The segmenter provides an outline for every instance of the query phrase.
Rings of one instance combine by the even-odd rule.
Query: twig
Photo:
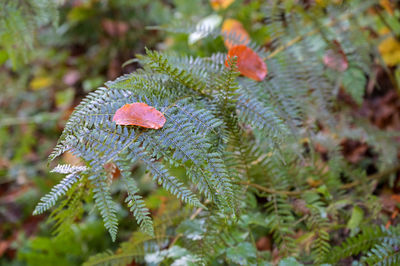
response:
[[[8,117],[0,119],[0,127],[4,127],[20,125],[27,124],[40,124],[44,123],[48,121],[54,121],[59,119],[61,114],[57,113],[45,112],[47,113],[40,113],[36,115],[29,117]]]
[[[368,178],[373,179],[380,179],[394,172],[396,172],[400,170],[400,164],[397,165],[384,171],[376,173],[372,175],[368,176]]]
[[[308,191],[312,191],[313,190],[297,191],[281,191],[268,188],[265,187],[257,184],[244,181],[236,182],[236,183],[253,187],[261,191],[263,191],[272,194],[280,194],[284,195],[293,196],[299,195],[303,193]]]

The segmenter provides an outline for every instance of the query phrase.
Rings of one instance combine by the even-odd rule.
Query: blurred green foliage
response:
[[[53,239],[50,232],[53,225],[44,222],[45,215],[33,219],[31,213],[38,199],[58,182],[61,176],[49,173],[46,161],[72,109],[86,93],[98,87],[108,80],[135,69],[137,65],[129,65],[122,69],[122,64],[137,53],[142,53],[145,46],[154,47],[162,40],[164,34],[157,31],[149,31],[144,27],[167,22],[172,15],[170,3],[161,1],[123,1],[119,0],[101,1],[49,1],[23,0],[19,1],[0,1],[0,85],[0,152],[0,243],[5,246],[0,249],[0,265],[26,263],[30,265],[55,265],[54,260],[63,265],[78,265],[89,256],[111,247],[103,229],[97,221],[96,215],[88,211],[89,215],[82,224],[74,228],[71,235],[62,239]],[[63,162],[70,162],[76,159],[67,156],[63,158]],[[36,233],[42,236],[30,240]],[[132,226],[127,222],[127,228]]]

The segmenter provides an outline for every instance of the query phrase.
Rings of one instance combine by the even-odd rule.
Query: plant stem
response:
[[[284,195],[293,196],[299,195],[307,191],[311,191],[310,190],[300,191],[281,191],[268,188],[265,187],[257,184],[244,181],[237,182],[237,184],[240,184],[250,186],[255,188],[261,191],[266,192],[272,194],[280,194]]]

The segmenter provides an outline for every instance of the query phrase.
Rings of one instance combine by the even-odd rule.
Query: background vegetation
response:
[[[398,154],[400,63],[400,9],[394,1],[233,1],[226,6],[216,7],[218,1],[126,1],[120,0],[47,2],[49,1],[5,1],[0,4],[0,80],[2,85],[0,101],[0,245],[1,265],[78,265],[86,262],[90,265],[139,263],[180,265],[204,263],[213,264],[272,264],[289,265],[326,263],[348,265],[383,263],[394,266],[400,259],[399,197]],[[174,77],[171,71],[160,65],[165,58],[172,67],[189,71],[189,78],[196,80],[211,74],[221,78],[221,82],[228,80],[220,59],[225,57],[224,37],[220,33],[222,23],[228,18],[238,19],[251,37],[253,47],[265,58],[269,69],[268,79],[260,85],[241,76],[236,80],[245,91],[237,92],[257,108],[279,108],[279,117],[293,134],[295,138],[282,138],[280,131],[263,134],[263,130],[272,126],[269,119],[264,128],[255,129],[265,122],[265,116],[257,119],[241,110],[240,133],[245,140],[240,160],[245,164],[232,167],[247,167],[245,177],[235,180],[236,216],[223,212],[205,197],[201,201],[209,209],[186,206],[165,190],[156,186],[143,164],[134,164],[130,169],[153,219],[155,236],[151,236],[141,231],[125,205],[126,187],[115,164],[106,165],[119,226],[116,242],[112,241],[95,206],[90,185],[71,192],[54,208],[50,218],[48,213],[32,216],[36,204],[64,176],[48,171],[58,163],[77,165],[83,162],[69,152],[64,153],[58,162],[47,165],[47,160],[75,106],[90,92],[126,73],[130,73],[144,66],[158,74]],[[205,62],[192,63],[189,55],[215,59],[217,73]],[[175,176],[185,178],[185,167],[171,164],[169,171]],[[348,67],[342,71],[325,62],[332,57]],[[167,52],[137,56],[146,53],[145,47]],[[107,84],[111,88],[121,86],[118,80]],[[73,201],[72,193],[81,193],[78,201]],[[262,85],[271,88],[267,97]]]

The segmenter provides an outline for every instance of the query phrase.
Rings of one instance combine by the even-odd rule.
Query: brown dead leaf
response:
[[[63,161],[67,164],[75,165],[79,166],[83,166],[85,165],[83,161],[78,157],[71,153],[72,152],[66,151],[62,156]]]
[[[263,236],[257,240],[256,245],[257,250],[262,251],[271,250],[272,248],[271,238],[268,236]]]
[[[4,204],[5,203],[10,203],[15,202],[17,198],[24,194],[28,191],[32,189],[33,185],[34,184],[26,184],[22,186],[19,186],[9,191],[4,195],[1,197],[0,198],[0,203]]]
[[[366,143],[362,143],[359,141],[350,139],[346,139],[341,142],[342,150],[342,152],[344,156],[349,162],[354,163],[354,164],[359,162],[363,157],[365,157],[368,150],[368,146]]]
[[[105,163],[104,168],[105,170],[111,178],[112,179],[114,180],[119,178],[121,173],[119,169],[114,163],[110,162],[106,164]]]
[[[109,19],[103,19],[101,23],[103,29],[106,33],[112,37],[121,37],[125,35],[129,29],[129,25],[126,22],[122,21],[117,21]]]
[[[329,159],[328,158],[328,149],[320,144],[321,143],[315,143],[314,146],[315,151],[320,154],[322,159],[325,160]]]
[[[0,258],[10,249],[11,245],[15,239],[16,239],[18,235],[18,231],[14,231],[13,234],[6,239],[2,240],[0,240]]]
[[[398,203],[398,202],[391,197],[394,195],[390,195],[388,192],[384,192],[384,193],[380,195],[380,200],[382,207],[383,210],[387,212],[392,213],[394,212]]]
[[[116,78],[122,74],[122,70],[121,63],[117,58],[113,58],[110,62],[108,67],[107,74],[108,79],[112,80]]]
[[[373,124],[382,129],[391,130],[400,130],[400,98],[398,94],[395,90],[390,90],[382,96],[376,96],[364,102],[363,105],[359,111],[361,115],[369,118]]]
[[[305,215],[305,214],[309,214],[311,213],[309,208],[306,206],[307,204],[305,200],[301,199],[295,199],[292,203],[292,205],[296,213],[299,213]]]

